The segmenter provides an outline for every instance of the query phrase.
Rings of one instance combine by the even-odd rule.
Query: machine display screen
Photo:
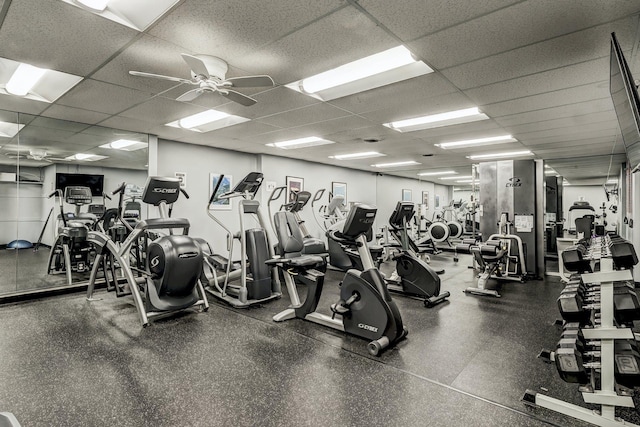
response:
[[[56,190],[61,189],[63,192],[67,186],[82,186],[91,188],[92,196],[102,196],[103,192],[104,179],[104,175],[75,174],[65,173],[56,173]]]

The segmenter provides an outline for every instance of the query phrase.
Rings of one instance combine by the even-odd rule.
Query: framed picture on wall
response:
[[[347,184],[342,182],[332,182],[332,184],[331,197],[340,196],[344,197],[344,202],[343,202],[346,207],[347,203]]]
[[[429,194],[427,191],[423,191],[422,194],[422,203],[425,207],[425,209],[429,209]]]
[[[402,201],[412,201],[412,190],[408,189],[403,189],[402,192]]]
[[[215,188],[222,177],[222,181],[216,193],[216,197],[226,192],[231,191],[233,187],[231,175],[225,175],[217,173],[210,173],[210,177],[209,181],[210,186],[209,191],[209,195],[210,199]],[[222,199],[220,200],[216,200],[208,206],[210,210],[232,210],[232,199]]]
[[[439,195],[435,195],[435,207],[436,209],[440,207],[440,200]]]
[[[296,193],[304,190],[304,179],[298,177],[286,176],[286,183],[288,199],[289,202],[293,201],[294,193]]]

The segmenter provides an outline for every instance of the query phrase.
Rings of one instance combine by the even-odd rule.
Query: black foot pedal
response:
[[[537,358],[541,359],[544,363],[549,363],[547,364],[555,363],[552,359],[552,352],[549,350],[544,349],[538,354]]]
[[[536,392],[535,392],[531,390],[526,390],[523,396],[520,400],[526,405],[533,408],[537,408],[538,407],[535,402],[535,400]]]

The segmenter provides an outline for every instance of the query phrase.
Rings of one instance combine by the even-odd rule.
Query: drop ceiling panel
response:
[[[523,1],[522,2],[467,22],[419,39],[408,45],[419,55],[441,70],[449,67],[535,43],[624,17],[638,12],[638,1],[631,0],[611,2],[559,2],[555,0]]]
[[[493,119],[499,124],[506,127],[520,124],[541,122],[558,118],[578,116],[600,112],[606,112],[613,113],[613,106],[610,96],[605,98],[554,107],[546,107],[536,110],[519,113],[500,116]],[[482,108],[493,116],[492,112],[494,112],[493,106],[486,106]],[[509,111],[508,105],[502,112]],[[508,101],[504,104],[508,104],[513,101]],[[497,116],[499,110],[495,110]]]
[[[42,113],[44,116],[64,120],[68,120],[91,124],[95,124],[110,117],[110,115],[103,113],[61,105],[57,104],[53,104]]]
[[[567,127],[548,129],[541,126],[540,129],[533,132],[525,133],[525,132],[514,135],[521,140],[526,141],[530,138],[534,139],[551,138],[560,136],[583,135],[587,135],[591,132],[609,132],[610,135],[615,135],[618,131],[617,122],[604,122],[600,123],[585,124],[575,127]]]
[[[264,117],[320,103],[321,101],[282,86],[279,86],[251,96],[258,102],[250,107],[246,107],[234,102],[228,102],[220,109],[227,113],[253,119]],[[247,93],[243,89],[242,93]]]
[[[539,122],[519,125],[505,126],[505,130],[509,131],[512,135],[520,135],[532,132],[536,132],[542,129],[556,129],[563,128],[575,130],[577,129],[584,130],[584,126],[592,126],[608,128],[617,126],[616,117],[614,111],[596,112],[595,113],[555,119]]]
[[[611,145],[616,138],[609,135],[603,135],[605,136],[585,137],[580,137],[562,138],[560,141],[550,142],[544,139],[538,140],[534,143],[526,142],[525,145],[529,148],[535,151],[549,149],[565,149],[570,147],[574,147],[578,148],[580,152],[587,154],[591,147],[595,145],[606,144]]]
[[[301,2],[297,0],[273,0],[266,3],[260,0],[229,1],[191,0],[182,4],[148,32],[153,35],[188,49],[191,54],[206,54],[218,56],[234,64],[236,60],[246,56],[261,46],[273,41],[335,9],[342,6],[345,2],[340,0],[321,0],[310,2]]]
[[[290,111],[261,118],[260,121],[270,125],[282,128],[289,128],[323,121],[348,116],[350,113],[325,103],[320,103]]]
[[[91,78],[98,80],[152,93],[158,93],[176,86],[175,82],[151,78],[131,76],[128,71],[139,71],[187,79],[191,79],[190,69],[179,54],[186,52],[183,48],[146,34],[143,34],[123,51],[95,73]]]
[[[380,109],[401,108],[418,108],[423,105],[429,103],[432,98],[451,93],[456,92],[458,89],[437,73],[428,74],[345,97],[330,101],[330,104],[343,108],[357,114]]]
[[[2,109],[9,110],[15,112],[25,113],[30,114],[39,114],[45,110],[50,104],[43,102],[31,100],[24,98],[17,97],[8,95],[4,95],[0,94],[0,104]]]
[[[359,129],[371,127],[372,123],[364,118],[353,115],[352,116],[348,116],[316,123],[314,123],[297,127],[291,129],[308,136],[313,136],[326,137],[333,133],[351,129],[357,131]]]
[[[201,107],[161,97],[154,97],[145,102],[127,110],[119,114],[119,116],[126,117],[148,122],[154,125],[164,125],[168,123],[185,117],[191,115],[205,111],[205,109]]]
[[[41,67],[83,76],[94,70],[136,36],[138,32],[68,4],[58,1],[26,0],[12,0],[8,12],[0,31],[0,56]]]
[[[414,136],[433,143],[454,141],[459,140],[501,135],[507,132],[492,120],[485,120],[475,122],[455,125],[425,130],[405,133],[408,135]]]
[[[279,130],[280,128],[261,122],[252,120],[247,122],[241,123],[228,127],[209,132],[211,138],[221,137],[239,139],[260,140],[259,135]]]
[[[421,102],[418,100],[412,103],[405,104],[401,103],[394,108],[388,108],[384,107],[378,110],[370,111],[359,114],[370,120],[381,124],[404,119],[439,113],[473,107],[477,106],[460,92],[456,92],[434,97],[426,101]]]
[[[567,141],[582,141],[594,139],[599,139],[603,141],[612,143],[616,140],[618,132],[614,129],[607,129],[599,128],[590,132],[581,132],[577,131],[569,135],[540,136],[543,132],[534,133],[526,135],[527,136],[522,139],[527,146],[534,147],[541,144],[556,144],[560,146]],[[624,148],[620,140],[618,144],[620,150],[624,150]]]
[[[43,141],[65,141],[77,133],[76,131],[72,131],[56,129],[45,129],[33,126],[27,126],[21,130],[19,134],[20,144],[28,144],[28,142]]]
[[[609,72],[609,58],[600,59],[527,76],[464,91],[464,93],[480,105],[485,105],[534,95],[559,91],[565,89],[597,83],[602,83],[601,89],[608,88],[607,83]]]
[[[84,108],[99,112],[110,114],[115,114],[132,107],[147,100],[151,95],[147,93],[106,83],[100,82],[95,80],[87,79],[80,83],[70,91],[59,99],[57,103],[62,105],[79,108]]]
[[[537,148],[533,150],[537,156],[547,159],[553,159],[576,155],[576,149],[571,147],[567,148]],[[604,144],[599,144],[597,145],[590,146],[588,150],[580,150],[581,153],[592,156],[598,155],[607,156],[612,154],[612,145]]]
[[[105,120],[99,123],[103,126],[131,131],[145,133],[151,133],[151,130],[155,128],[156,126],[149,122],[116,115],[117,116],[112,116]]]
[[[569,34],[564,36],[551,39],[545,41],[481,59],[442,71],[454,84],[462,89],[482,86],[502,81],[581,63],[609,56],[610,45],[609,40],[611,32],[615,31],[621,40],[632,40],[637,24],[637,18],[626,18],[626,19]]]
[[[406,41],[414,39],[424,35],[433,33],[443,29],[492,12],[496,10],[517,2],[520,0],[476,0],[465,3],[463,8],[459,2],[449,2],[437,0],[396,0],[391,2],[386,0],[360,0],[359,4],[399,37]]]
[[[322,18],[303,28],[261,49],[242,56],[235,61],[234,65],[255,73],[271,75],[277,83],[285,84],[302,79],[384,50],[397,46],[399,42],[353,7],[349,6]]]

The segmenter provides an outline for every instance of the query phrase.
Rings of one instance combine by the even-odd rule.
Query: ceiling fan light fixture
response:
[[[29,64],[21,63],[17,68],[6,85],[5,90],[10,94],[17,96],[23,97],[28,94],[30,90],[34,87],[47,71],[46,69],[36,67]]]
[[[495,144],[513,142],[518,142],[512,135],[502,135],[500,136],[490,137],[467,140],[461,140],[457,141],[434,144],[436,146],[443,149],[462,148],[470,146],[492,145]]]
[[[308,137],[266,144],[267,146],[272,147],[284,149],[295,149],[321,145],[333,144],[335,142],[328,140],[324,139],[314,136],[310,136],[312,137]]]
[[[460,124],[489,119],[487,115],[479,111],[478,107],[473,107],[464,109],[435,114],[396,121],[382,124],[387,127],[402,132],[407,132],[434,128]]]
[[[386,156],[387,155],[377,152],[370,151],[372,152],[360,152],[345,154],[330,156],[328,157],[337,160],[351,160],[378,157]]]
[[[109,4],[109,0],[73,0],[77,3],[93,11],[98,12],[103,12],[107,7],[108,2]]]

